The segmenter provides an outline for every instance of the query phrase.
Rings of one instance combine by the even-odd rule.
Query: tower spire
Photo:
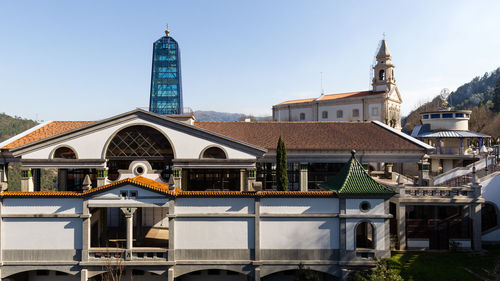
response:
[[[169,37],[170,31],[168,27],[168,25],[167,23],[165,33],[167,37]]]

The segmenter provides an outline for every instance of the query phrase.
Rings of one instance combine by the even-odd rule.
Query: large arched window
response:
[[[362,222],[357,225],[355,232],[356,232],[356,249],[374,249],[375,247],[375,237],[374,228],[372,224],[368,222]]]
[[[202,155],[202,158],[207,159],[226,159],[227,157],[225,153],[221,148],[215,147],[210,147],[205,150]]]
[[[60,147],[56,149],[53,155],[53,158],[56,159],[76,159],[76,153],[71,149],[67,147]]]
[[[174,157],[173,149],[169,141],[162,133],[155,129],[148,126],[136,125],[124,129],[118,132],[109,143],[105,155],[108,160],[108,165],[109,171],[108,178],[115,181],[119,176],[118,170],[128,170],[131,162],[135,160],[147,160],[151,165],[153,169],[162,171],[162,177],[166,182],[171,175],[172,161]]]
[[[481,214],[482,220],[481,224],[482,228],[482,231],[485,231],[498,227],[498,214],[496,206],[493,203],[487,202],[482,205]]]

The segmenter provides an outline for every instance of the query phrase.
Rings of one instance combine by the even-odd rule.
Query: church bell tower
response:
[[[374,71],[374,76],[372,81],[373,91],[376,92],[389,92],[396,84],[394,76],[394,66],[391,62],[392,57],[388,50],[385,40],[383,40],[376,56],[377,64],[373,67]]]

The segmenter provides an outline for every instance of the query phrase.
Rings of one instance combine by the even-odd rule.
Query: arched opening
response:
[[[225,159],[227,158],[226,154],[221,148],[217,147],[210,147],[203,151],[202,158],[205,159]]]
[[[119,170],[128,170],[131,163],[135,160],[144,160],[148,161],[153,169],[162,171],[161,175],[163,180],[168,182],[172,169],[172,160],[174,157],[173,149],[169,141],[162,133],[155,129],[148,126],[140,125],[135,125],[123,129],[116,134],[110,142],[106,151],[105,156],[108,161],[108,179],[115,180],[119,178]]]
[[[379,73],[379,80],[381,81],[385,80],[385,72],[384,70],[380,70]]]
[[[362,222],[357,225],[355,232],[356,234],[356,249],[374,249],[375,247],[375,233],[374,228],[372,224],[368,222]]]
[[[3,280],[19,281],[30,280],[44,280],[65,281],[80,281],[80,276],[71,275],[67,273],[59,271],[49,270],[31,270],[29,271],[21,272],[10,276],[6,278],[2,279]]]
[[[65,147],[60,147],[56,149],[53,155],[53,159],[77,159],[76,154],[71,148]]]
[[[487,231],[495,228],[498,227],[498,211],[496,207],[493,203],[489,202],[485,202],[487,203],[482,204],[481,212],[481,216],[482,222],[481,220],[482,232]]]
[[[306,280],[332,281],[340,280],[337,278],[329,274],[322,272],[316,271],[311,269],[306,266],[304,266],[293,270],[289,270],[281,271],[271,274],[260,279],[263,281],[285,281]]]
[[[117,265],[110,268],[110,270],[95,276],[88,280],[95,281],[122,280],[125,281],[160,281],[167,280],[165,276],[154,274],[143,270],[137,269],[127,269],[122,265]],[[111,268],[113,271],[115,272],[111,272]],[[121,278],[117,278],[120,276],[121,274]]]
[[[253,280],[251,277],[238,272],[228,270],[214,269],[210,269],[206,270],[201,270],[188,273],[175,278],[176,281],[210,281],[214,280],[219,281],[248,281]]]

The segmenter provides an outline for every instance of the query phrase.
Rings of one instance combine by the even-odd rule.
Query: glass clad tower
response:
[[[182,114],[183,105],[181,73],[180,56],[180,52],[178,44],[173,38],[169,36],[168,25],[165,34],[167,35],[154,42],[153,48],[152,70],[150,96],[149,111],[158,114]]]

